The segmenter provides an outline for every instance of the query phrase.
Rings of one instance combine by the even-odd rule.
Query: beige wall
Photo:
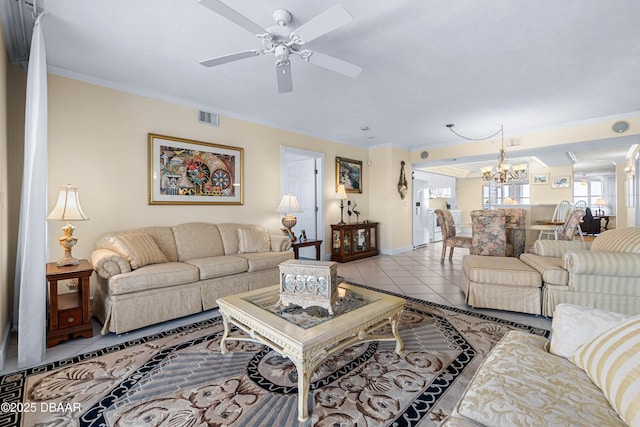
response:
[[[371,197],[370,201],[371,211],[376,213],[372,220],[379,222],[379,245],[382,253],[390,255],[405,251],[412,250],[411,174],[410,155],[408,151],[393,146],[385,146],[372,149],[369,154],[371,162],[370,173],[370,181]],[[405,161],[405,174],[408,184],[408,191],[403,201],[397,189],[402,159]]]
[[[97,238],[105,232],[149,225],[171,225],[188,221],[255,223],[279,234],[281,216],[274,211],[280,199],[280,145],[325,152],[326,156],[325,184],[327,204],[327,224],[337,223],[340,214],[335,195],[335,156],[367,160],[367,150],[263,126],[227,117],[220,117],[220,127],[198,124],[195,109],[130,94],[50,74],[49,82],[49,207],[53,207],[59,187],[69,184],[78,187],[84,210],[91,220],[74,223],[79,240],[73,252],[76,257],[88,257]],[[148,179],[147,154],[147,136],[148,132],[244,148],[244,206],[149,205],[147,201]],[[349,196],[362,207],[363,218],[373,216],[369,208],[369,173],[364,169],[363,194]],[[63,254],[57,242],[62,224],[52,222],[50,236],[51,261],[55,260]],[[329,226],[324,237],[329,242]]]

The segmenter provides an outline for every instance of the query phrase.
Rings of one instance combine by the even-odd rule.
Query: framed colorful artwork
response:
[[[362,161],[354,160],[341,157],[336,157],[336,193],[340,184],[344,184],[346,193],[362,193]]]
[[[570,186],[570,177],[568,176],[563,176],[559,177],[553,177],[552,179],[552,183],[551,187],[554,188],[569,188]]]
[[[148,139],[149,191],[149,204],[210,204],[243,205],[243,149],[234,147],[154,134],[149,133]]]
[[[547,173],[543,173],[539,174],[532,174],[531,177],[531,184],[548,184],[549,182],[549,174]]]

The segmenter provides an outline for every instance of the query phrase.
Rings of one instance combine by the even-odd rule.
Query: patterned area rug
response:
[[[297,426],[297,379],[294,364],[264,346],[245,342],[229,342],[231,353],[220,355],[219,344],[223,329],[221,317],[57,362],[3,376],[0,380],[0,426],[287,426]],[[310,403],[313,416],[307,425],[324,426],[433,426],[449,414],[484,357],[508,330],[517,329],[548,337],[549,331],[414,299],[408,297],[400,328],[405,348],[401,356],[394,354],[394,343],[372,342],[354,346],[334,355],[318,368],[312,379]]]

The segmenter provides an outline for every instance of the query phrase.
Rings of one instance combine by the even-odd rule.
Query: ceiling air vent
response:
[[[215,126],[219,126],[219,115],[214,113],[203,111],[199,111],[198,115],[198,119],[200,123],[207,124]]]

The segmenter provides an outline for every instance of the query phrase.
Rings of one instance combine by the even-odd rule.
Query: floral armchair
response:
[[[504,208],[505,216],[505,223],[507,246],[512,245],[513,247],[513,256],[517,257],[524,252],[525,248],[526,228],[526,220],[527,210],[523,208]],[[508,246],[506,251],[509,251]]]
[[[441,262],[444,262],[447,247],[450,247],[449,260],[452,261],[453,253],[455,247],[464,248],[471,248],[472,244],[472,238],[467,236],[457,236],[456,231],[455,224],[452,213],[447,209],[442,210],[437,208],[435,212],[441,227],[443,239],[442,246]]]

